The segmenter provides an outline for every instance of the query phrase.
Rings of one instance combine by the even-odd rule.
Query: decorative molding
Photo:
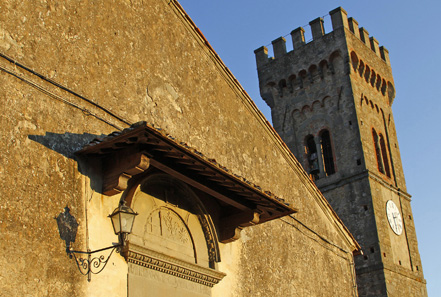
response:
[[[194,282],[210,287],[212,287],[223,279],[226,275],[226,274],[207,267],[203,267],[198,265],[174,258],[158,252],[136,245],[128,243],[127,261],[134,264],[161,272]]]
[[[220,255],[219,248],[217,242],[218,237],[216,233],[216,231],[209,217],[207,219],[207,215],[203,213],[203,214],[198,215],[198,218],[202,228],[207,245],[209,260],[211,266],[211,263],[220,262]]]

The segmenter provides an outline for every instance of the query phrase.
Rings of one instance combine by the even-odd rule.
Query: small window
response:
[[[379,172],[384,174],[388,177],[390,178],[391,176],[391,171],[389,162],[388,153],[385,140],[382,134],[377,134],[377,133],[374,128],[372,131],[374,143],[376,156],[377,160],[377,164]]]
[[[390,167],[389,164],[388,155],[384,138],[382,134],[380,133],[379,135],[380,145],[383,161],[384,166],[386,175],[389,177],[391,177]]]
[[[377,162],[378,171],[384,174],[385,173],[384,169],[383,160],[379,143],[379,139],[378,135],[375,130],[376,129],[372,129],[373,138]]]
[[[323,130],[320,135],[321,146],[323,159],[324,166],[324,170],[327,176],[334,174],[335,172],[334,160],[332,148],[330,134],[328,130]]]

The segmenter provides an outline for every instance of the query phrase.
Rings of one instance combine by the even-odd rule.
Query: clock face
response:
[[[401,235],[403,230],[403,224],[401,216],[398,208],[395,203],[391,200],[388,200],[386,204],[386,211],[389,224],[391,228],[397,235]]]

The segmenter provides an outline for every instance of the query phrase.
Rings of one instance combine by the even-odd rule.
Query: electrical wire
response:
[[[53,85],[85,101],[108,114],[113,117],[126,124],[130,126],[131,124],[130,122],[117,115],[106,108],[83,96],[66,87],[55,81],[39,73],[24,65],[9,57],[2,53],[0,53],[0,56],[14,65],[19,67]],[[22,77],[13,71],[0,66],[2,70],[31,85],[35,87],[44,93],[48,94],[52,97],[57,97],[57,99],[77,108],[82,109],[91,115],[95,116],[101,120],[103,120],[89,111],[64,99],[59,96],[52,93],[35,83],[28,80]],[[105,120],[105,122],[118,129],[123,130]]]
[[[38,84],[27,79],[19,75],[19,74],[12,70],[5,68],[2,66],[0,66],[0,70],[1,70],[15,77],[31,86],[50,97],[80,110],[87,115],[90,115],[121,131],[123,129],[122,128],[112,123],[105,119],[104,119],[93,113],[89,110],[76,104],[69,101],[47,90]]]
[[[350,252],[341,247],[331,242],[323,236],[318,233],[291,215],[288,216],[311,233],[318,237],[321,241],[325,243],[329,246],[332,246],[336,248],[346,254]],[[281,218],[280,220],[285,223],[295,228],[303,234],[313,240],[317,242],[324,247],[329,250],[334,252],[337,255],[345,259],[348,259],[344,257],[343,257],[337,253],[332,249],[320,243],[317,239],[312,236],[308,235],[297,226]]]
[[[347,261],[349,265],[349,268],[351,272],[352,283],[353,293],[352,291],[353,296],[357,296],[357,288],[356,279],[355,264],[353,260],[352,252],[346,250],[331,242],[323,236],[318,233],[310,228],[300,221],[291,215],[288,216],[295,221],[307,230],[322,240],[322,242],[326,243],[328,246],[325,245],[320,242],[314,237],[309,235],[304,232],[297,226],[281,218],[279,219],[283,222],[295,228],[301,233],[312,240],[316,241],[319,245],[332,252],[339,257]],[[338,253],[333,249],[329,247],[329,245],[334,247],[338,249],[344,253],[348,257],[345,257]]]

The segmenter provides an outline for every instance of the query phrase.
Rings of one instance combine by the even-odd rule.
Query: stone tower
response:
[[[318,18],[310,22],[313,40],[306,44],[303,28],[299,27],[291,32],[294,51],[286,52],[286,38],[280,37],[272,42],[274,58],[269,58],[267,48],[263,47],[255,50],[261,95],[271,109],[274,127],[335,210],[362,246],[363,254],[355,257],[359,296],[427,296],[411,208],[411,196],[407,193],[391,106],[396,95],[388,51],[373,37],[352,18],[347,19],[347,14],[341,7],[330,12],[333,30],[325,35],[323,18]]]

